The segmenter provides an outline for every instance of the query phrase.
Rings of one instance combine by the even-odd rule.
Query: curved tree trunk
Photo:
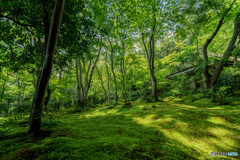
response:
[[[236,14],[235,22],[234,27],[234,31],[231,39],[226,50],[225,51],[223,56],[221,60],[217,66],[213,74],[212,73],[211,82],[211,87],[213,87],[216,83],[219,76],[222,71],[224,66],[230,57],[232,52],[235,48],[236,47],[235,44],[238,36],[240,32],[240,12]]]
[[[224,14],[223,16],[220,20],[215,30],[209,39],[207,39],[203,47],[203,62],[204,66],[203,73],[204,79],[204,83],[206,90],[208,90],[212,88],[214,86],[215,82],[212,82],[212,76],[209,72],[208,56],[207,51],[208,47],[213,40],[214,39],[221,28],[224,22],[224,20],[228,13],[231,9],[236,0],[234,0],[228,9]]]

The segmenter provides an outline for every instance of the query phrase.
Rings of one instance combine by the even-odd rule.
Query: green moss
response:
[[[96,159],[113,159],[111,160],[121,159],[210,159],[210,151],[221,152],[228,152],[239,151],[240,141],[239,142],[240,118],[239,120],[240,105],[219,106],[215,104],[198,101],[198,103],[194,103],[178,101],[169,101],[159,103],[131,102],[131,108],[123,108],[121,104],[107,110],[105,106],[96,108],[73,114],[67,114],[55,117],[54,120],[49,121],[44,119],[43,129],[51,130],[51,132],[46,132],[41,137],[33,139],[24,134],[27,130],[27,126],[20,123],[14,123],[14,125],[9,125],[2,133],[0,137],[0,159],[56,159],[61,160]],[[3,124],[3,120],[1,120],[0,125]],[[145,106],[146,110],[142,110]]]

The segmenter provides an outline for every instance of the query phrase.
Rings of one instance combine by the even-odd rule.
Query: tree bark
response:
[[[6,86],[5,88],[6,82],[6,80],[4,80],[2,88],[1,97],[1,102],[0,100],[1,104],[3,101],[3,97],[5,92]]]
[[[207,51],[208,47],[213,40],[214,39],[221,28],[224,22],[224,20],[228,13],[231,9],[233,5],[236,0],[234,0],[228,9],[224,14],[222,18],[220,20],[215,30],[209,39],[207,39],[203,47],[203,62],[204,66],[203,73],[204,79],[204,83],[206,90],[208,90],[212,88],[213,86],[211,74],[209,72],[208,56]]]
[[[128,97],[126,89],[126,69],[125,54],[125,50],[126,48],[125,43],[125,38],[126,34],[125,32],[122,38],[120,38],[122,47],[122,52],[120,65],[120,69],[122,77],[122,85],[123,89],[122,93],[125,103],[129,102],[128,101]]]
[[[49,14],[46,8],[47,5],[45,1],[43,1],[42,4],[44,7],[44,16],[43,20],[44,28],[44,42],[42,50],[42,53],[41,53],[39,58],[41,58],[40,66],[39,64],[36,64],[36,76],[37,80],[35,84],[34,85],[35,91],[34,96],[32,101],[31,110],[30,108],[30,113],[29,124],[32,117],[31,117],[32,115],[33,108],[32,106],[34,105],[33,102],[35,102],[36,96],[37,87],[39,84],[40,77],[42,68],[41,69],[41,64],[43,67],[43,62],[45,58],[47,46],[48,43],[49,33],[50,24],[49,19]],[[35,41],[34,42],[34,38],[32,38],[32,45],[34,45]],[[39,38],[38,38],[38,43],[42,44],[41,43],[41,39]]]
[[[158,101],[157,88],[157,79],[155,78],[154,69],[154,62],[155,52],[155,48],[154,35],[156,22],[156,18],[154,18],[154,23],[152,28],[152,32],[151,36],[149,40],[149,49],[147,49],[144,39],[144,33],[142,33],[142,42],[143,42],[147,57],[148,62],[148,66],[150,73],[152,85],[152,97],[154,101]]]
[[[211,87],[213,87],[216,83],[219,76],[222,71],[224,66],[230,57],[231,56],[231,52],[235,49],[236,46],[235,45],[237,38],[240,32],[240,12],[236,14],[235,22],[234,27],[234,31],[231,39],[226,50],[225,51],[223,56],[216,68],[212,75],[211,80]]]
[[[236,53],[234,56],[234,65],[233,66],[234,68],[237,67],[238,58],[237,58],[239,54],[240,53]],[[237,47],[240,43],[240,33],[238,36],[238,40]]]
[[[91,61],[90,61],[85,77],[84,85],[83,86],[82,73],[83,75],[82,69],[82,65],[80,61],[78,59],[76,63],[76,68],[77,84],[78,96],[77,107],[85,108],[84,107],[85,105],[87,100],[88,92],[91,86],[91,84],[93,73],[99,58],[101,52],[102,44],[101,44],[100,43],[100,47],[96,58],[93,65],[92,65]],[[83,67],[85,71],[85,63],[83,60]],[[78,67],[79,67],[80,72],[80,76],[78,72]],[[101,43],[102,43],[102,36],[101,38]]]
[[[111,50],[111,69],[113,74],[115,87],[115,104],[118,104],[118,100],[117,87],[117,83],[116,76],[114,70],[114,64],[113,66],[114,62],[113,57],[114,52],[112,44],[110,39],[109,38],[108,36],[108,40],[110,44]]]
[[[107,74],[107,82],[108,96],[108,106],[110,103],[110,78],[108,66],[107,61],[107,53],[106,51],[105,62]]]
[[[41,127],[41,117],[42,111],[45,95],[46,90],[51,74],[53,63],[56,45],[62,17],[62,15],[64,8],[64,0],[57,0],[55,6],[54,10],[50,29],[49,34],[46,51],[46,56],[45,54],[43,65],[40,76],[38,77],[39,79],[39,83],[36,87],[35,93],[35,97],[33,100],[32,106],[32,110],[29,129],[28,130],[28,134],[32,134],[36,135],[40,131]]]
[[[17,99],[17,105],[18,107],[21,103],[22,96],[21,93],[21,89],[22,87],[20,83],[19,72],[17,72],[17,82],[16,82],[18,86],[19,92],[18,90]]]
[[[60,69],[59,80],[59,85],[60,83],[59,92],[61,95],[61,85],[62,73]],[[60,110],[61,105],[61,101],[60,97],[56,100],[58,101],[57,110]]]
[[[149,82],[145,82],[145,89],[143,99],[146,100],[147,93],[148,83]]]
[[[48,105],[49,101],[50,101],[51,95],[51,90],[49,86],[49,85],[48,83],[47,90],[47,96],[45,97],[44,104],[45,110],[49,110],[47,109]]]
[[[105,102],[107,99],[107,93],[105,88],[104,85],[102,78],[102,76],[99,71],[97,67],[96,68],[97,72],[101,83],[102,89],[104,90],[104,94]]]
[[[79,73],[78,69],[79,65],[79,61],[80,60],[76,59],[76,72],[77,86],[77,107],[80,107],[81,97],[81,90],[80,86]]]
[[[3,82],[2,89],[0,102],[2,103],[3,101],[3,97],[5,92],[7,79],[8,75],[9,75],[7,71],[7,74],[5,79],[3,79]]]

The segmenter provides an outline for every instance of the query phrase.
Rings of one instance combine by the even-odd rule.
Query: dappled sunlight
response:
[[[214,128],[207,128],[208,132],[217,137],[217,139],[214,139],[216,140],[211,142],[215,142],[216,145],[222,148],[227,148],[232,147],[233,149],[236,145],[237,147],[236,140],[232,138],[234,134],[234,132],[229,130],[218,127]]]
[[[225,109],[225,108],[218,106],[214,107],[208,108],[205,109],[212,110],[221,110]]]
[[[186,133],[175,131],[177,130],[160,129],[166,137],[172,140],[177,141],[177,142],[186,146],[190,148],[193,148],[199,151],[199,152],[203,152],[205,148],[207,143],[202,139],[199,136],[199,138],[187,135]],[[206,146],[209,147],[210,149],[210,146]],[[212,145],[211,148],[213,147]]]
[[[230,136],[234,133],[232,131],[225,129],[217,127],[215,128],[216,127],[212,127],[207,129],[209,132],[210,133],[218,137],[232,137]]]
[[[226,120],[224,118],[215,116],[210,116],[207,120],[207,121],[217,124],[226,124]]]
[[[145,125],[149,125],[153,120],[153,117],[154,119],[155,115],[147,115],[143,118],[139,117],[133,117],[133,120],[139,124]]]
[[[109,114],[113,114],[117,115],[120,113],[116,113],[116,111],[117,110],[113,109],[99,108],[101,109],[97,109],[93,111],[92,112],[87,114],[79,115],[79,118],[83,118],[84,117],[85,118],[90,117],[101,116],[105,116]]]
[[[229,117],[227,116],[235,111],[226,109],[222,110],[207,110],[200,106],[196,106],[189,104],[165,103],[138,103],[133,103],[131,108],[125,108],[121,105],[113,106],[105,106],[91,109],[70,115],[65,115],[59,118],[58,130],[54,131],[53,135],[42,142],[41,145],[34,146],[44,149],[49,146],[53,147],[57,145],[60,151],[70,147],[78,157],[80,152],[85,152],[88,147],[88,153],[103,150],[108,151],[111,156],[124,152],[124,156],[130,156],[141,153],[151,155],[156,151],[156,156],[169,155],[165,153],[174,152],[174,156],[190,155],[195,158],[202,159],[207,159],[211,151],[219,152],[236,151],[239,145],[239,125],[236,113]],[[17,131],[24,131],[25,127],[20,127]],[[0,122],[5,119],[0,117]],[[71,146],[65,144],[70,143]],[[57,154],[58,149],[55,149]]]
[[[205,131],[205,133],[209,136],[204,136],[198,135],[197,137],[193,136],[194,132],[191,128],[186,130],[182,129],[181,133],[177,130],[173,129],[161,129],[160,127],[158,128],[168,139],[173,140],[181,144],[190,148],[194,148],[196,150],[201,153],[203,153],[207,156],[208,156],[210,151],[217,151],[221,152],[225,151],[229,151],[237,147],[237,145],[234,140],[230,138],[231,133],[229,130],[217,128],[218,129],[212,128],[208,129],[209,132]],[[212,136],[214,133],[217,137]]]
[[[184,108],[197,108],[197,107],[189,105],[183,104],[173,104],[176,106]]]
[[[162,116],[158,116],[157,114],[146,114],[145,116],[141,116],[135,115],[132,119],[137,123],[143,125],[147,127],[153,127],[162,133],[169,141],[173,141],[178,143],[189,148],[195,149],[206,157],[208,157],[211,151],[217,151],[221,152],[228,151],[232,151],[238,147],[238,143],[236,143],[236,139],[238,139],[237,133],[232,130],[233,128],[237,128],[240,126],[230,124],[225,118],[219,116],[215,116],[219,113],[213,113],[205,111],[201,108],[189,105],[181,104],[169,104],[169,108],[167,108],[163,111],[169,111],[175,107],[179,108],[183,108],[183,110],[179,110],[176,112],[172,111]],[[194,112],[185,109],[197,109]],[[155,112],[159,109],[165,108],[161,105]],[[202,126],[198,128],[196,124]],[[226,127],[231,125],[231,128]],[[215,107],[216,110],[219,107]],[[197,114],[196,118],[194,114]],[[191,115],[192,119],[189,119]],[[221,108],[224,109],[224,107]]]

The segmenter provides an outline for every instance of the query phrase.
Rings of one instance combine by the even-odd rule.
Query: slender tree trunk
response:
[[[104,101],[108,100],[107,99],[107,93],[105,88],[104,85],[103,81],[102,76],[99,71],[97,67],[96,68],[97,72],[101,83],[102,88],[104,92],[104,96],[105,100]]]
[[[110,104],[110,78],[109,69],[107,63],[107,53],[106,51],[105,61],[107,76],[107,82],[108,96],[108,104]]]
[[[48,83],[47,90],[47,96],[45,97],[44,104],[45,110],[48,110],[47,106],[48,107],[49,100],[50,102],[51,94],[51,90],[49,86],[49,85]]]
[[[64,5],[64,0],[57,0],[56,3],[54,10],[50,29],[49,34],[46,52],[41,73],[39,77],[39,82],[38,86],[36,86],[35,94],[35,98],[33,99],[33,103],[31,116],[29,130],[28,129],[28,134],[32,134],[36,135],[40,130],[41,126],[41,117],[43,104],[44,102],[45,94],[51,73],[53,64],[55,50],[57,42],[58,35],[61,22]]]
[[[102,44],[101,45],[100,43],[100,47],[98,51],[98,54],[91,69],[91,71],[89,77],[90,78],[88,78],[88,74],[90,70],[88,71],[87,76],[88,80],[87,81],[86,86],[86,90],[84,100],[86,101],[87,100],[88,92],[91,86],[91,84],[93,73],[96,67],[96,65],[100,56],[101,51],[102,47]],[[102,43],[102,35],[101,37],[101,41],[100,39],[101,43]]]
[[[9,76],[8,71],[5,79],[3,79],[2,91],[1,94],[1,98],[0,102],[2,103],[3,101],[3,97],[5,92],[7,79],[8,76],[8,74]]]
[[[115,73],[113,67],[112,69],[113,77],[114,77],[115,91],[115,104],[118,104],[118,100],[117,87],[117,82]]]
[[[6,86],[6,81],[4,80],[2,88],[1,97],[1,102],[3,102],[3,98],[5,91],[5,87],[6,89],[5,84]]]
[[[100,46],[97,57],[96,58],[93,65],[92,66],[91,60],[85,76],[84,86],[83,87],[82,72],[83,74],[82,70],[81,63],[79,60],[77,60],[76,65],[76,73],[77,79],[78,97],[78,102],[77,106],[80,107],[84,108],[84,107],[86,103],[89,90],[91,86],[91,84],[93,73],[99,58],[101,51],[102,45],[101,43]],[[78,67],[79,65],[80,75],[81,76],[78,76]],[[85,62],[83,62],[83,67],[85,71]],[[101,42],[102,44],[102,36],[101,38]]]
[[[154,101],[158,101],[157,88],[157,79],[155,78],[154,71],[154,64],[155,52],[155,48],[154,35],[156,22],[156,18],[153,18],[154,19],[154,23],[152,28],[152,32],[151,36],[149,40],[149,50],[147,49],[144,39],[144,33],[142,33],[142,42],[143,42],[147,57],[148,61],[148,65],[150,73],[152,85],[152,97]],[[153,16],[155,17],[155,15]]]
[[[33,102],[35,102],[37,90],[37,86],[39,86],[40,77],[42,68],[40,67],[43,66],[43,62],[45,58],[47,46],[48,42],[49,34],[50,27],[49,14],[46,8],[47,4],[46,5],[46,1],[42,1],[42,5],[43,5],[45,9],[44,10],[44,17],[43,21],[44,27],[44,39],[45,39],[41,55],[40,56],[41,60],[40,65],[38,64],[36,64],[36,78],[37,80],[35,84],[34,85],[35,91],[31,106],[30,113],[29,123],[32,118],[33,106],[34,106]],[[38,42],[41,46],[41,40],[42,39],[38,38]],[[34,42],[34,38],[32,38],[32,45],[34,45],[35,41]]]
[[[116,76],[114,70],[114,64],[113,66],[114,62],[113,55],[114,57],[113,52],[114,52],[112,44],[109,38],[108,36],[108,38],[111,48],[111,69],[113,74],[115,87],[115,104],[118,104],[118,100],[117,87],[117,81]]]
[[[146,100],[147,90],[148,84],[149,83],[145,82],[145,90],[144,94],[143,99]]]
[[[62,72],[60,70],[59,79],[59,83],[60,85],[59,92],[61,95],[61,82],[62,76]],[[58,110],[60,110],[61,104],[61,100],[59,96],[58,101],[57,111]]]
[[[80,86],[79,73],[78,68],[79,62],[78,64],[79,60],[77,58],[76,60],[76,72],[77,86],[77,108],[80,107],[81,97],[81,91]]]
[[[234,68],[237,67],[238,57],[239,53],[236,53],[234,56],[234,65],[233,66]],[[238,36],[238,40],[237,47],[240,43],[240,33]]]
[[[79,63],[80,77],[79,76],[80,83],[81,95],[79,103],[79,107],[80,107],[84,108],[85,104],[85,99],[84,101],[85,93],[85,86],[83,86],[83,81],[82,77],[83,79],[82,73],[83,75],[82,66],[82,65],[80,61],[78,61]],[[83,67],[84,71],[86,71],[85,66],[85,62],[83,62]],[[85,84],[87,80],[86,81],[86,76],[85,79]],[[89,71],[88,69],[87,73]]]
[[[122,48],[122,52],[120,65],[120,69],[122,77],[122,85],[123,89],[122,93],[125,103],[129,102],[128,101],[128,98],[126,88],[126,69],[125,54],[125,50],[126,48],[125,43],[125,39],[126,33],[124,33],[124,35],[121,39],[120,37]]]

